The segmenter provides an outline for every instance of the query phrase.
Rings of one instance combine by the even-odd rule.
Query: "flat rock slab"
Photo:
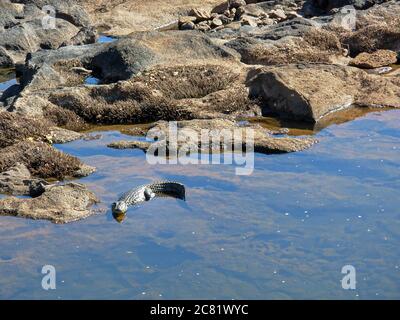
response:
[[[337,65],[317,64],[295,64],[261,69],[259,73],[250,82],[250,91],[252,96],[262,99],[264,103],[264,113],[274,113],[279,115],[283,118],[312,122],[316,122],[328,114],[353,106],[384,107],[400,108],[400,88],[399,81],[392,78],[369,74],[357,68]]]
[[[140,141],[119,141],[108,144],[108,147],[116,149],[140,149],[145,152],[157,150],[165,150],[167,155],[175,154],[207,153],[214,153],[223,152],[231,150],[244,150],[267,154],[296,152],[307,149],[319,141],[312,137],[296,138],[287,136],[283,137],[273,136],[282,132],[274,132],[257,125],[241,125],[237,122],[225,119],[208,119],[206,120],[199,120],[177,121],[178,134],[176,143],[171,143],[169,135],[169,122],[163,121],[158,122],[148,131],[147,136],[150,138],[160,138],[156,142]],[[201,134],[207,129],[211,138],[211,143],[203,145],[201,143]],[[249,132],[248,130],[252,130],[252,136],[248,136]]]
[[[69,183],[65,185],[58,185],[47,187],[45,192],[38,197],[29,199],[20,199],[15,197],[11,197],[0,200],[0,215],[14,216],[33,219],[35,220],[39,219],[48,220],[54,223],[63,224],[83,219],[93,214],[92,205],[98,202],[96,196],[83,185],[75,183]]]

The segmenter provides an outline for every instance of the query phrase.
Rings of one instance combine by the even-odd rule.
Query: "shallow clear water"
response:
[[[400,200],[398,193],[400,186],[400,111],[373,112],[352,122],[327,127],[317,134],[320,143],[308,151],[283,155],[256,155],[254,173],[250,176],[235,176],[235,167],[224,165],[165,165],[153,166],[146,163],[144,154],[137,150],[115,150],[104,147],[108,142],[120,139],[134,139],[115,131],[103,132],[100,140],[73,142],[57,148],[81,157],[86,163],[97,167],[97,173],[79,181],[86,183],[104,201],[100,208],[106,208],[123,192],[137,185],[159,179],[174,179],[187,185],[187,203],[169,199],[158,199],[130,211],[122,224],[117,223],[108,211],[79,222],[65,225],[0,216],[0,298],[22,299],[35,298],[170,299],[194,298],[303,299],[372,299],[400,299]],[[46,291],[41,288],[41,267],[46,264],[55,265],[57,272],[57,289]],[[342,266],[352,264],[357,270],[357,289],[348,291],[341,288]]]
[[[97,43],[107,43],[112,42],[116,40],[117,40],[117,38],[109,36],[104,35],[100,35],[97,41],[99,42]]]
[[[84,82],[85,84],[90,85],[96,85],[100,84],[100,79],[99,79],[95,77],[90,76],[86,78]]]

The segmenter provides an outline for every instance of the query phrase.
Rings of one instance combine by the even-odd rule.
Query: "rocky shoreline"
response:
[[[55,179],[59,181],[91,174],[95,169],[83,164],[79,159],[56,150],[52,145],[84,138],[82,131],[93,125],[154,123],[141,133],[156,129],[161,130],[167,121],[178,121],[178,125],[196,130],[219,128],[243,128],[241,119],[268,116],[307,123],[319,123],[331,115],[353,107],[400,108],[400,77],[397,67],[400,49],[400,3],[396,1],[313,0],[257,1],[252,0],[208,1],[205,6],[177,6],[173,22],[163,31],[152,24],[145,32],[131,24],[123,24],[112,19],[111,13],[128,7],[136,1],[118,1],[112,6],[100,1],[21,0],[7,0],[0,3],[0,68],[15,68],[20,83],[12,85],[0,94],[0,193],[33,197],[21,199],[10,197],[0,200],[0,214],[45,219],[58,223],[70,222],[90,215],[92,204],[98,200],[84,185],[48,182]],[[305,150],[317,142],[315,138],[284,136],[249,123],[244,126],[255,130],[255,151],[262,153],[284,153]],[[110,43],[98,43],[98,29],[112,30],[113,22],[123,36]],[[45,4],[55,8],[55,29],[44,30],[42,22],[47,13],[41,10]],[[115,141],[110,147],[148,149],[150,144]],[[136,13],[150,20],[147,6],[143,4]],[[99,80],[95,85],[86,83],[89,76]],[[70,203],[71,197],[78,199]]]

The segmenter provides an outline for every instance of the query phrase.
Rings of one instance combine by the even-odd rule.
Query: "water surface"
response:
[[[135,139],[116,131],[99,132],[103,136],[100,140],[74,142],[56,147],[81,158],[98,169],[96,173],[79,181],[86,184],[103,200],[99,207],[108,211],[76,223],[60,225],[11,217],[0,217],[0,299],[69,299],[73,298],[130,299],[181,299],[185,298],[252,299],[372,299],[400,299],[400,199],[398,195],[400,187],[400,111],[372,112],[350,122],[333,125],[318,132],[319,144],[304,152],[282,155],[256,155],[254,173],[250,176],[236,176],[234,165],[148,165],[142,151],[108,149],[105,144],[120,139]],[[129,212],[123,223],[117,223],[107,208],[122,193],[137,185],[158,179],[174,179],[187,185],[187,203],[171,199],[157,199]],[[41,287],[41,267],[47,264],[55,265],[57,272],[57,290],[44,291]],[[341,268],[348,263],[357,269],[357,290],[346,291],[341,288]]]
[[[97,42],[100,43],[108,43],[116,41],[118,38],[110,36],[108,36],[101,34],[98,39]]]

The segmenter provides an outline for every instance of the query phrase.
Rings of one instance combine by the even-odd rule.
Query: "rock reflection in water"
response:
[[[329,114],[324,117],[316,123],[299,122],[277,118],[272,116],[266,117],[254,117],[249,119],[250,122],[259,124],[266,128],[273,130],[279,128],[288,128],[289,130],[288,134],[294,136],[313,135],[326,128],[332,125],[339,125],[359,118],[373,112],[380,112],[390,110],[392,109],[388,108],[355,107],[354,107],[353,107]]]

